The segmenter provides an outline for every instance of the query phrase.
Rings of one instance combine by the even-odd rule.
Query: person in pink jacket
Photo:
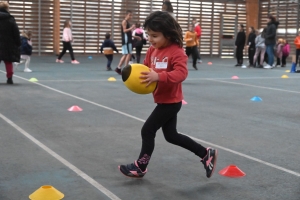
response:
[[[75,59],[72,46],[72,42],[74,41],[72,34],[71,29],[72,24],[70,20],[66,20],[64,24],[63,35],[62,34],[63,49],[62,51],[56,60],[56,62],[60,63],[64,63],[63,59],[62,61],[61,59],[66,52],[68,50],[70,54],[72,60],[71,63],[74,64],[78,64],[80,63],[76,60]]]

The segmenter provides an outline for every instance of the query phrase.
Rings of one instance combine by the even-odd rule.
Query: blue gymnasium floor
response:
[[[152,95],[138,95],[131,92],[124,86],[120,76],[113,71],[109,72],[105,71],[106,61],[103,56],[93,56],[92,60],[85,56],[77,56],[81,65],[71,65],[68,53],[64,57],[65,64],[56,64],[54,56],[33,56],[31,65],[32,73],[22,72],[24,65],[20,65],[14,76],[15,85],[6,85],[5,68],[1,62],[0,91],[0,200],[28,199],[29,195],[43,185],[51,185],[64,194],[66,200],[104,200],[108,199],[181,200],[185,199],[244,200],[264,199],[277,200],[285,199],[300,200],[300,150],[299,146],[300,136],[300,113],[299,109],[300,93],[300,74],[285,73],[289,68],[261,69],[244,69],[233,67],[235,60],[204,57],[203,64],[198,65],[199,70],[195,71],[189,62],[189,76],[183,84],[185,100],[188,104],[183,106],[178,116],[178,131],[188,135],[205,146],[211,146],[220,150],[216,170],[211,179],[206,179],[204,167],[193,153],[164,141],[161,130],[157,132],[156,147],[149,165],[147,175],[141,180],[127,178],[119,172],[118,165],[130,163],[136,159],[139,154],[141,143],[140,130],[143,123],[155,106]],[[230,178],[219,175],[218,171],[232,164],[235,165],[247,174],[241,178]],[[69,112],[68,108],[75,105],[81,107],[83,112]],[[263,102],[254,102],[249,99],[255,96],[262,98]],[[115,56],[114,67],[118,64],[120,56]],[[114,77],[118,81],[112,82],[106,81],[110,77]],[[31,78],[39,79],[36,83],[27,81]],[[238,76],[239,80],[232,80],[231,76]],[[289,78],[280,78],[287,74]]]

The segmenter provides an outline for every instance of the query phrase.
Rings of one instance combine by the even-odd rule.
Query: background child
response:
[[[142,146],[140,154],[137,160],[130,164],[119,166],[120,171],[126,176],[134,178],[142,178],[147,172],[147,166],[154,150],[155,138],[157,130],[162,128],[165,139],[172,144],[177,145],[191,151],[200,157],[206,171],[206,177],[211,177],[216,166],[217,154],[217,150],[210,148],[206,148],[197,143],[189,137],[177,132],[176,126],[177,122],[177,114],[181,109],[183,97],[182,88],[182,83],[186,78],[188,74],[187,66],[187,57],[183,49],[183,41],[182,30],[180,26],[171,15],[166,12],[157,11],[150,14],[146,19],[144,24],[145,30],[147,30],[149,42],[152,44],[147,52],[144,64],[150,68],[150,72],[142,72],[140,78],[147,86],[153,82],[158,82],[157,88],[153,93],[155,103],[157,103],[155,108],[144,124],[141,131],[142,139]],[[173,169],[170,165],[168,169]]]
[[[264,59],[265,51],[266,51],[265,42],[264,36],[266,31],[266,28],[264,28],[262,32],[255,38],[255,43],[256,49],[255,54],[253,59],[253,63],[255,64],[257,60],[259,62],[259,66],[258,64],[257,68],[263,68]]]
[[[56,60],[56,62],[63,63],[65,62],[61,60],[61,59],[66,52],[68,50],[70,54],[72,60],[71,63],[74,64],[78,64],[80,63],[76,60],[75,59],[71,42],[75,41],[73,39],[73,38],[72,34],[71,29],[72,24],[70,20],[66,20],[64,24],[63,34],[62,38],[63,44],[63,49],[62,51]]]
[[[237,64],[234,66],[242,66],[243,64],[243,53],[246,40],[246,35],[244,30],[244,26],[245,25],[241,24],[239,26],[239,31],[237,35],[235,43],[236,53]]]
[[[282,51],[284,44],[284,42],[282,38],[279,38],[276,45],[276,52],[277,62],[275,66],[276,67],[279,65],[281,65],[282,57]]]
[[[32,49],[32,42],[31,40],[32,36],[32,32],[30,31],[23,31],[20,38],[21,40],[21,59],[20,63],[14,63],[16,66],[17,68],[19,64],[25,62],[25,65],[24,72],[31,72],[33,71],[29,69],[29,64],[31,59]]]
[[[290,51],[290,46],[287,40],[285,40],[283,41],[284,45],[282,51],[282,63],[281,67],[286,67],[286,59],[289,55]]]
[[[118,54],[118,51],[114,43],[110,38],[110,33],[106,33],[104,42],[103,42],[101,46],[100,51],[102,53],[104,49],[104,55],[106,56],[107,60],[107,71],[111,71],[112,70],[111,68],[111,64],[113,60],[113,51],[116,51]]]
[[[296,47],[296,65],[297,67],[299,57],[300,55],[300,30],[298,33],[298,36],[295,38],[294,43]],[[299,66],[300,68],[300,63]]]
[[[254,67],[255,62],[254,64],[253,60],[254,62],[254,55],[256,50],[255,47],[255,41],[256,35],[254,27],[250,26],[252,27],[249,27],[249,32],[250,32],[248,36],[247,47],[248,45],[248,50],[249,66],[247,67]]]
[[[147,37],[144,30],[141,27],[140,23],[136,23],[136,29],[133,31],[132,36],[137,36],[141,38],[141,40],[136,40],[135,47],[136,51],[136,55],[137,63],[140,63],[141,52],[144,44],[146,44]]]
[[[194,30],[194,25],[192,24],[189,25],[189,29],[186,33],[184,39],[186,43],[186,55],[189,57],[192,53],[193,64],[193,68],[197,70],[198,70],[196,63],[197,63],[198,53],[197,49],[198,43],[197,34]]]

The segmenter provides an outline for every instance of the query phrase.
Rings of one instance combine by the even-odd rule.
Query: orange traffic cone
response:
[[[236,166],[234,165],[229,165],[229,166],[219,171],[219,173],[220,175],[229,177],[233,178],[237,178],[242,177],[246,175],[243,171]]]
[[[75,112],[79,112],[83,110],[78,106],[73,106],[69,108],[68,111]]]

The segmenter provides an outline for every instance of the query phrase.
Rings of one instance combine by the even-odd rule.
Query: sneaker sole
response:
[[[216,164],[218,155],[218,151],[219,150],[215,149],[215,158],[213,164],[214,166],[212,172],[209,177],[206,178],[210,178],[213,174],[216,167]]]
[[[120,171],[124,176],[128,178],[139,179],[143,178],[144,177],[131,176],[129,176],[125,174],[121,171],[120,166],[118,166],[118,167]]]

